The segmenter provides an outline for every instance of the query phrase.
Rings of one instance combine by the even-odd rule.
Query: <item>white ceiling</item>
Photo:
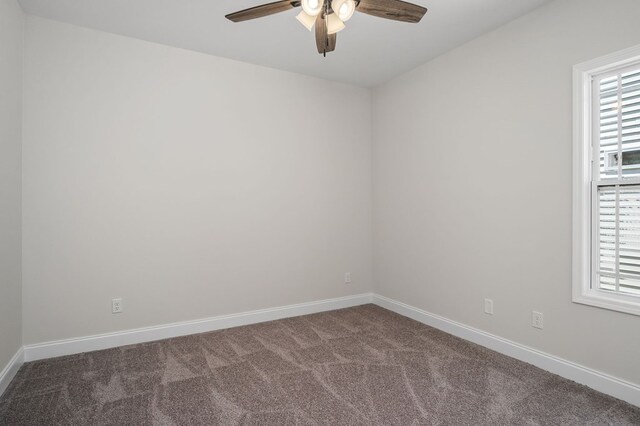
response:
[[[26,13],[118,34],[266,66],[363,86],[375,86],[511,20],[545,3],[550,0],[411,0],[430,9],[418,25],[387,20],[358,13],[347,23],[347,28],[338,34],[336,51],[324,58],[316,52],[314,36],[295,20],[297,9],[255,20],[238,23],[233,23],[223,18],[226,14],[275,0],[19,0]]]

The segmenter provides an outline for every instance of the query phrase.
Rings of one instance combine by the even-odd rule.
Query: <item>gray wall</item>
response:
[[[0,0],[0,372],[22,345],[21,332],[21,164],[22,104],[21,100],[22,78],[22,54],[24,27],[24,17],[21,9],[15,0]]]
[[[161,324],[361,293],[371,289],[371,91],[36,18],[28,17],[25,66],[23,233],[24,331],[25,344]],[[111,298],[124,298],[124,314],[111,315]],[[353,284],[344,285],[344,272],[352,272]]]
[[[640,317],[571,303],[572,139],[572,65],[640,43],[640,1],[558,0],[444,55],[374,90],[374,271],[376,292],[431,312],[627,380],[640,384]],[[535,308],[545,314],[545,330],[530,327],[530,314]],[[483,314],[483,298],[494,299],[495,316]]]

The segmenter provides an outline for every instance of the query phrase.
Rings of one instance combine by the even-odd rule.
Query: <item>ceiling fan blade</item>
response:
[[[360,0],[356,10],[363,13],[378,17],[394,20],[412,23],[416,23],[420,21],[427,11],[427,9],[421,6],[399,0]]]
[[[327,30],[326,21],[322,13],[316,18],[315,29],[316,41],[318,53],[323,54],[330,52],[335,50],[337,37],[336,38],[336,34],[327,34]]]
[[[300,5],[299,1],[283,0],[254,7],[233,13],[226,15],[226,18],[234,22],[240,22],[270,15],[292,9]]]
[[[328,39],[327,52],[331,52],[335,50],[336,46],[337,38],[337,33],[333,33],[335,34],[330,34],[328,35]]]

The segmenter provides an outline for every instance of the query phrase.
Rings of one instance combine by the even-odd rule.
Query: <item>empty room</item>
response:
[[[0,0],[0,425],[640,425],[640,0]]]

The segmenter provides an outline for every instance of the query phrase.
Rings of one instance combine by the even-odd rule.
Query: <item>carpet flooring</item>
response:
[[[640,425],[640,409],[529,365],[465,341],[373,305],[364,306],[148,343],[34,362],[25,364],[0,400],[0,425],[317,425]]]

